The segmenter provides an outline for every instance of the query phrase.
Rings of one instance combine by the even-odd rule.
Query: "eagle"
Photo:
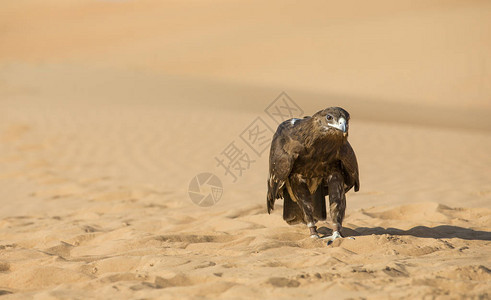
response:
[[[339,107],[329,107],[314,114],[300,119],[295,118],[285,121],[279,125],[273,137],[270,150],[267,201],[268,215],[274,209],[275,199],[284,198],[283,219],[290,225],[304,223],[309,227],[311,238],[321,238],[329,240],[328,244],[338,238],[342,238],[341,230],[346,208],[346,200],[345,193],[354,187],[354,192],[358,191],[360,186],[358,164],[354,151],[347,139],[350,115],[347,111]],[[326,220],[326,199],[327,194],[329,198],[330,215],[333,225],[333,232],[331,236],[320,237],[317,231],[316,222]]]

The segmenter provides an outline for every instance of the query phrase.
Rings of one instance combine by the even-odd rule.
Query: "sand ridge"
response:
[[[214,210],[211,218],[209,211],[187,209],[184,215],[182,207],[170,208],[148,195],[122,201],[122,197],[93,199],[84,211],[55,217],[12,217],[2,219],[2,268],[1,281],[5,291],[18,296],[41,295],[59,297],[89,297],[102,298],[109,293],[124,297],[203,296],[222,298],[276,296],[291,298],[311,295],[319,299],[328,295],[341,297],[366,297],[367,290],[373,298],[386,297],[459,296],[485,295],[489,287],[489,252],[491,236],[486,226],[483,230],[467,228],[469,222],[489,224],[489,210],[465,208],[456,209],[432,203],[422,203],[385,210],[362,210],[348,214],[346,233],[355,236],[355,240],[338,240],[329,248],[321,241],[309,239],[303,226],[285,227],[279,215],[267,216],[262,205],[243,205],[241,212],[219,209]],[[419,225],[419,219],[403,216],[399,213],[416,209],[435,221],[425,226]],[[402,220],[407,230],[385,227],[391,224],[398,227]],[[408,289],[393,289],[394,285]]]

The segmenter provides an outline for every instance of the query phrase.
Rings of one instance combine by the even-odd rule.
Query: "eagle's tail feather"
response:
[[[304,215],[300,207],[297,203],[293,201],[288,191],[285,191],[283,195],[284,197],[283,218],[287,223],[291,225],[301,223],[307,223],[304,219]]]

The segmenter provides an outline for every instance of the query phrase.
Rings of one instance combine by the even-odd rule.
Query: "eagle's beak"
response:
[[[328,126],[335,128],[342,131],[344,133],[346,133],[346,120],[344,118],[340,118],[337,124],[328,124]]]

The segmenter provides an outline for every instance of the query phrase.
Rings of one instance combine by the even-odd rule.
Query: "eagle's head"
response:
[[[342,108],[338,107],[330,107],[318,112],[313,116],[321,127],[321,131],[326,133],[338,135],[342,135],[344,137],[348,137],[349,122],[350,116],[348,112]]]

